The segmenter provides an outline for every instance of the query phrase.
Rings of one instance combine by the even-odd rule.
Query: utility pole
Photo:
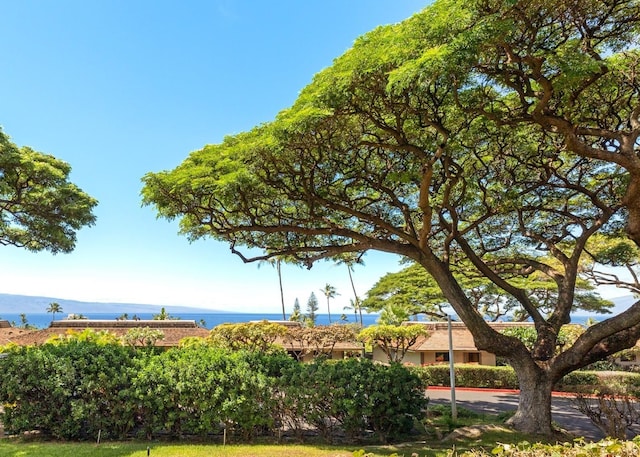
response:
[[[457,418],[457,412],[455,392],[455,380],[454,357],[453,345],[452,332],[452,323],[450,315],[448,315],[448,327],[449,349],[450,376],[451,402],[451,407],[452,421],[456,422]]]

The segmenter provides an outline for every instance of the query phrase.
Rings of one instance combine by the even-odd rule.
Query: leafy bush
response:
[[[376,372],[374,377],[365,392],[369,392],[367,408],[369,424],[381,440],[387,441],[389,437],[401,435],[410,431],[412,427],[413,419],[420,416],[422,409],[426,407],[427,400],[424,395],[423,387],[419,378],[409,370],[398,364],[387,366],[376,365]]]
[[[6,430],[11,433],[35,430],[59,439],[95,439],[100,432],[103,437],[122,438],[136,434],[151,437],[161,435],[178,438],[187,435],[209,436],[227,430],[228,436],[248,440],[258,435],[279,434],[284,430],[303,431],[311,426],[329,442],[340,432],[350,439],[360,439],[371,433],[383,441],[410,431],[414,421],[425,405],[422,382],[416,374],[398,364],[388,366],[376,365],[367,360],[327,361],[310,364],[299,364],[282,352],[234,352],[209,345],[196,344],[161,352],[137,349],[101,339],[98,335],[84,334],[79,338],[63,339],[37,347],[11,347],[0,361],[0,400],[4,406],[3,420]]]
[[[595,393],[599,393],[615,395],[621,395],[640,396],[640,374],[636,373],[624,372],[616,371],[612,372],[594,371],[577,371],[565,375],[558,383],[556,387],[558,390],[588,394]]]
[[[219,348],[205,346],[170,350],[154,358],[150,358],[135,380],[135,388],[140,407],[144,430],[148,436],[160,433],[167,433],[174,437],[192,434],[204,435],[219,432],[224,428],[247,439],[253,436],[260,427],[272,426],[272,384],[264,372],[253,368],[245,352],[232,352]]]
[[[460,387],[501,388],[507,388],[514,389],[518,388],[518,382],[514,370],[510,367],[499,367],[476,365],[463,365],[457,364],[454,369],[455,375],[455,386]],[[412,368],[421,379],[424,386],[450,386],[450,366],[444,364]]]
[[[386,441],[391,436],[396,436],[409,432],[413,425],[413,419],[421,414],[421,410],[426,406],[422,381],[413,372],[398,364],[387,366],[374,364],[370,361],[352,359],[339,362],[323,361],[293,367],[284,377],[285,393],[288,410],[294,416],[288,419],[293,424],[300,424],[301,419],[315,426],[324,437],[330,440],[337,427],[341,427],[349,438],[362,438],[369,427],[381,441]]]
[[[588,371],[575,371],[564,376],[556,385],[556,389],[566,391],[582,391],[580,392],[593,391],[600,381],[596,372]]]
[[[131,349],[111,344],[100,344],[94,341],[82,341],[74,340],[63,344],[48,344],[38,347],[15,347],[8,352],[8,356],[0,361],[0,398],[5,406],[2,420],[7,430],[12,433],[33,430],[37,430],[56,438],[83,439],[96,437],[100,430],[105,437],[123,437],[135,424],[135,406],[131,399],[131,376],[137,365]]]
[[[613,372],[591,371],[576,371],[566,375],[556,384],[555,389],[568,392],[589,393],[604,392],[614,394],[622,393],[631,395],[640,396],[640,374],[619,371]],[[455,369],[455,383],[457,387],[498,388],[518,389],[518,381],[514,371],[510,366],[501,366],[497,367],[477,365],[468,365],[456,364]],[[424,386],[449,386],[450,369],[448,364],[412,368],[422,381]]]

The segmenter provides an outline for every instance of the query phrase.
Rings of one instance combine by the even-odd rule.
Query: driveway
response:
[[[494,414],[517,409],[519,395],[517,391],[505,390],[456,388],[456,405],[476,412]],[[583,436],[586,440],[597,441],[603,439],[604,435],[588,418],[573,406],[571,397],[562,395],[553,395],[552,400],[552,420],[557,423],[564,429],[575,436]],[[429,387],[426,392],[431,404],[451,404],[450,388]]]

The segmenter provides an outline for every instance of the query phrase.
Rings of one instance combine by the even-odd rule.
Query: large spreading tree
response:
[[[518,410],[510,422],[521,431],[551,434],[551,388],[563,375],[635,344],[640,336],[640,303],[587,329],[573,344],[557,347],[560,328],[568,323],[581,280],[612,280],[598,267],[638,257],[637,249],[626,237],[640,245],[640,100],[638,33],[640,6],[636,0],[436,0],[431,7],[399,24],[378,28],[362,37],[330,67],[319,73],[291,107],[273,121],[193,153],[175,169],[144,176],[143,202],[155,205],[161,218],[180,218],[181,232],[192,239],[209,237],[230,243],[231,251],[247,262],[283,256],[308,266],[321,259],[340,259],[372,250],[399,254],[424,268],[437,283],[447,301],[472,332],[477,347],[507,358],[517,373],[521,390]],[[484,277],[536,324],[537,338],[532,347],[492,329],[460,279],[458,266],[463,264],[472,277]],[[554,284],[551,306],[541,307],[529,288],[541,277]],[[637,292],[640,288],[633,274],[626,287]]]
[[[11,245],[33,251],[49,251],[53,253],[69,253],[76,247],[76,232],[84,226],[92,226],[95,222],[96,218],[92,211],[98,202],[68,180],[71,167],[66,163],[50,155],[38,152],[28,147],[18,147],[0,129],[0,245]]]
[[[423,315],[429,320],[443,320],[447,318],[449,304],[433,277],[419,264],[413,263],[397,272],[388,273],[378,280],[368,292],[362,304],[367,311],[380,313],[380,319],[397,316],[407,320]],[[454,276],[476,308],[487,320],[494,321],[508,319],[512,321],[526,321],[530,315],[513,296],[505,295],[502,290],[486,277],[474,273],[474,268],[463,262],[452,266]],[[533,306],[545,314],[551,313],[557,302],[558,289],[554,280],[539,270],[516,280],[518,287],[526,289]],[[596,284],[608,284],[607,278],[595,278],[584,273],[576,282],[573,309],[574,313],[609,314],[613,303],[599,296],[596,289]],[[581,268],[589,270],[596,265],[585,258]],[[614,245],[619,249],[621,245],[618,239]],[[605,273],[597,269],[593,272]],[[634,250],[630,245],[625,247]],[[634,264],[630,271],[634,270]]]

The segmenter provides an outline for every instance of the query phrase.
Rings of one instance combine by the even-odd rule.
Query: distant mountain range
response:
[[[624,296],[608,299],[615,304],[611,310],[613,314],[618,314],[622,312],[639,300],[634,295],[626,295]]]
[[[0,293],[0,314],[17,314],[22,313],[29,314],[43,314],[52,302],[58,303],[63,309],[62,315],[71,314],[107,313],[116,315],[126,313],[130,314],[143,313],[159,313],[163,306],[169,314],[208,313],[228,313],[228,311],[222,311],[205,308],[189,307],[184,306],[139,304],[129,303],[117,303],[87,302],[48,297],[6,294]],[[632,294],[610,299],[615,305],[612,309],[612,314],[593,316],[599,319],[603,319],[623,311],[638,300]]]
[[[168,313],[212,313],[225,312],[214,310],[194,307],[176,306],[167,306],[143,304],[119,303],[86,302],[48,297],[5,294],[0,293],[0,314],[5,313],[19,314],[20,313],[30,314],[37,313],[46,313],[47,309],[52,302],[58,303],[63,309],[63,314],[113,313],[118,314],[127,313],[131,314],[140,313],[158,313],[163,306]]]

